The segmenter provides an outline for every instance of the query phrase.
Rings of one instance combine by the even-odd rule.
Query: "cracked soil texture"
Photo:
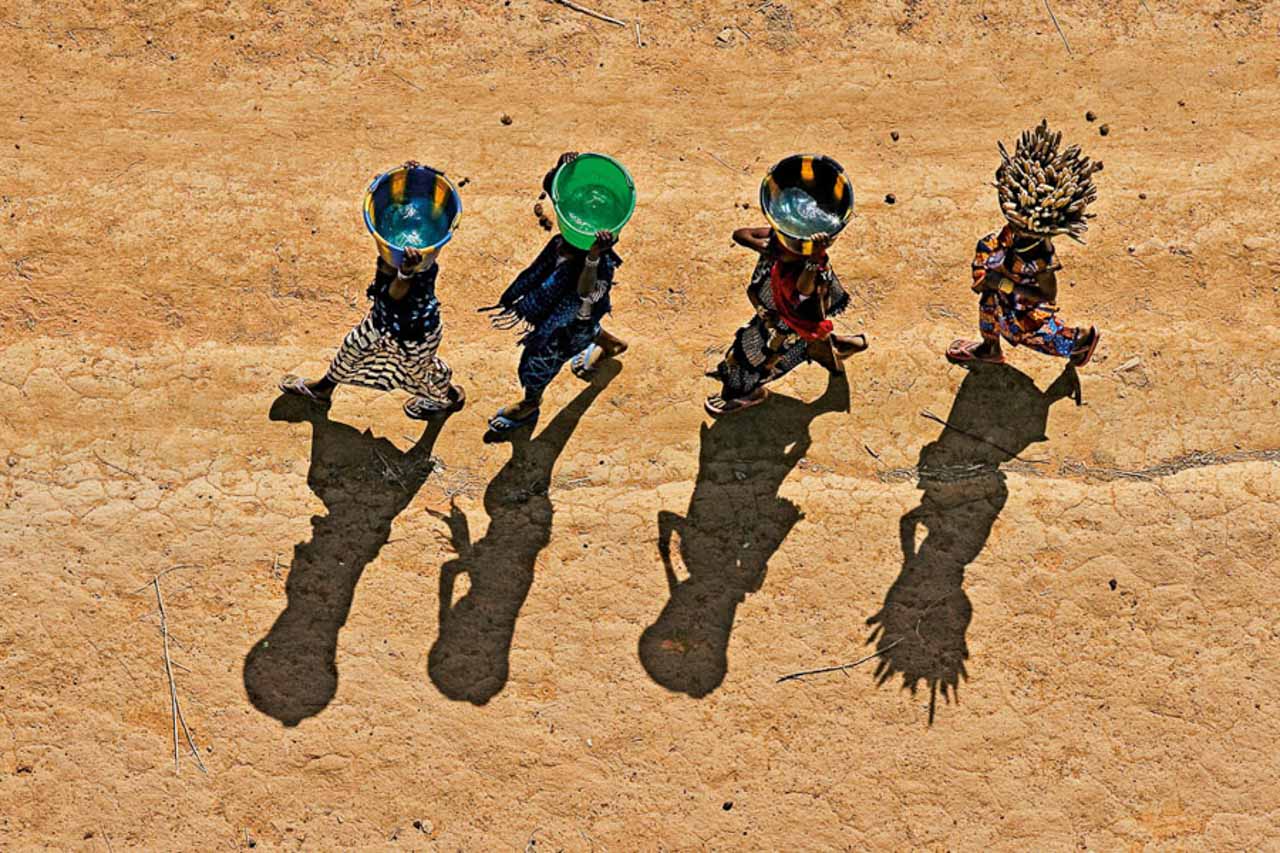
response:
[[[1224,850],[1280,848],[1279,657],[1280,387],[1277,6],[1271,2],[1054,0],[1070,56],[1039,3],[586,2],[629,23],[619,29],[544,0],[169,3],[15,0],[0,14],[0,430],[0,849],[651,849]],[[516,347],[479,314],[546,239],[532,212],[541,176],[563,149],[610,151],[631,168],[640,191],[608,326],[632,343],[621,370],[585,386],[566,372],[552,385],[538,432],[512,446],[480,443],[485,418],[513,394]],[[811,365],[786,378],[769,404],[712,425],[700,407],[713,385],[701,375],[750,312],[743,291],[753,262],[729,242],[731,228],[759,224],[757,181],[774,160],[809,149],[840,159],[856,186],[858,215],[831,252],[854,301],[841,326],[871,337],[842,386]],[[466,410],[431,428],[403,419],[400,395],[342,389],[327,414],[275,399],[282,372],[317,373],[361,311],[374,256],[357,205],[370,176],[411,156],[465,180],[463,226],[442,258],[443,352],[471,396]],[[1073,380],[1056,361],[1011,349],[1010,367],[966,372],[940,357],[948,341],[977,331],[968,269],[975,240],[996,227],[995,144],[1044,118],[1105,165],[1088,246],[1060,243],[1063,316],[1104,330],[1098,357]],[[161,578],[177,694],[208,774],[182,748],[176,776],[169,688],[152,578]],[[856,669],[776,684],[782,674],[879,653]]]

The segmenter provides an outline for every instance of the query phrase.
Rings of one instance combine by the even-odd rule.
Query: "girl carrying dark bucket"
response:
[[[705,408],[710,415],[718,416],[742,410],[763,402],[769,396],[766,386],[806,361],[817,361],[833,373],[841,373],[843,360],[868,348],[865,334],[846,337],[834,333],[831,319],[845,310],[850,299],[831,267],[827,254],[830,238],[825,232],[812,237],[813,253],[803,256],[788,249],[778,238],[772,227],[738,229],[732,236],[736,243],[757,252],[760,256],[747,288],[747,296],[757,314],[736,332],[734,340],[716,369],[707,375],[722,382],[721,392],[706,399]]]
[[[466,401],[463,388],[453,384],[451,368],[437,355],[442,333],[438,301],[434,292],[439,268],[433,255],[426,261],[417,249],[405,247],[403,264],[397,269],[379,256],[374,277],[366,292],[373,305],[363,320],[347,334],[324,376],[312,381],[289,374],[279,383],[280,390],[327,405],[337,384],[349,384],[385,391],[400,389],[412,395],[403,408],[407,417],[422,420],[461,409]],[[416,161],[407,161],[406,168],[418,167]]]
[[[544,391],[567,362],[578,379],[589,380],[602,359],[617,357],[627,350],[627,344],[601,327],[603,317],[611,311],[610,294],[615,272],[623,262],[613,249],[617,237],[612,231],[598,231],[589,251],[578,250],[559,234],[553,236],[529,267],[522,271],[502,295],[497,305],[479,309],[496,313],[492,321],[497,328],[524,328],[518,343],[523,349],[518,368],[518,379],[525,393],[522,399],[499,410],[489,421],[489,438],[495,438],[536,422]],[[577,158],[576,152],[565,152],[543,179],[543,188],[549,195],[557,169]]]
[[[1067,359],[1079,368],[1091,361],[1101,336],[1097,329],[1068,326],[1058,317],[1056,271],[1061,269],[1051,238],[1063,233],[1079,241],[1087,228],[1087,206],[1097,198],[1092,176],[1103,164],[1082,156],[1078,145],[1059,152],[1061,133],[1051,133],[1045,120],[1039,126],[1022,134],[1012,156],[998,143],[1003,163],[997,168],[995,185],[1007,223],[1003,229],[979,240],[972,265],[973,291],[979,294],[979,341],[954,340],[946,351],[946,358],[955,364],[1005,363],[1001,340],[1042,353]]]

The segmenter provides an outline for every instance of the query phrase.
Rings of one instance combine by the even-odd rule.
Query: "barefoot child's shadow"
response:
[[[271,407],[271,420],[312,424],[312,441],[308,485],[324,503],[328,514],[312,518],[312,539],[296,546],[286,582],[287,605],[264,638],[254,645],[246,657],[243,674],[247,695],[257,709],[291,727],[326,708],[336,692],[338,676],[335,660],[339,632],[346,621],[360,575],[387,542],[394,519],[411,502],[432,469],[431,451],[447,417],[432,419],[413,448],[402,452],[390,441],[329,419],[327,408],[288,394],[280,396]]]
[[[963,380],[941,436],[920,451],[917,486],[924,491],[919,505],[900,520],[900,542],[903,555],[903,570],[888,592],[881,610],[868,620],[879,657],[875,674],[878,685],[901,673],[904,686],[914,693],[921,681],[930,688],[929,723],[933,721],[939,691],[947,701],[954,698],[968,658],[966,634],[973,610],[962,586],[966,568],[982,550],[1008,496],[1005,475],[999,468],[1037,442],[1047,441],[1046,428],[1050,405],[1067,396],[1078,395],[1078,380],[1071,366],[1043,393],[1030,378],[1008,365],[976,364]],[[921,525],[928,532],[917,548],[916,537]]]
[[[849,390],[844,375],[831,375],[825,394],[810,404],[777,394],[761,405],[723,417],[701,428],[700,464],[694,491],[685,517],[663,510],[658,517],[659,545],[671,599],[639,640],[639,659],[653,680],[670,690],[696,697],[706,696],[721,684],[727,671],[727,650],[738,604],[763,584],[768,562],[803,515],[795,504],[777,494],[783,481],[811,447],[811,422],[822,413],[848,410]],[[679,536],[679,552],[690,576],[679,582],[672,562],[671,543],[674,534]]]
[[[439,633],[428,655],[428,677],[447,698],[483,705],[502,690],[508,679],[510,649],[518,616],[531,588],[537,556],[550,542],[554,509],[548,493],[554,466],[585,412],[621,369],[617,361],[604,361],[591,385],[583,389],[535,439],[526,427],[511,434],[512,457],[488,484],[482,501],[490,522],[484,536],[472,543],[467,516],[454,506],[449,514],[432,513],[446,522],[457,557],[444,564],[441,571]],[[456,580],[464,574],[469,585],[464,595],[454,601]]]

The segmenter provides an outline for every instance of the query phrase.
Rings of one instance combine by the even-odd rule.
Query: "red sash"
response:
[[[802,269],[802,265],[794,264],[786,265],[779,259],[774,261],[771,271],[771,289],[777,311],[782,320],[802,338],[813,341],[826,339],[833,331],[833,324],[829,319],[811,320],[800,316],[800,308],[806,299],[819,299],[820,295],[817,289],[808,297],[803,297],[797,287],[799,271],[789,272],[785,267],[789,266],[793,270]],[[826,256],[814,259],[820,263],[819,272],[825,270]]]

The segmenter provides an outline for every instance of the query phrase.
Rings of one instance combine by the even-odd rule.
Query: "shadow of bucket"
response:
[[[582,153],[558,169],[553,179],[551,197],[560,231],[565,240],[578,249],[587,250],[594,243],[596,230],[610,230],[617,236],[634,213],[637,197],[633,179],[625,167],[609,156],[596,153]]]
[[[456,188],[444,173],[427,166],[398,166],[374,178],[365,193],[363,211],[365,223],[375,242],[380,257],[393,267],[400,267],[404,257],[404,247],[391,242],[379,229],[379,223],[385,211],[393,205],[402,205],[414,200],[426,201],[427,223],[436,239],[428,246],[417,247],[423,256],[424,264],[434,258],[443,246],[451,240],[462,213],[461,198]]]
[[[772,167],[761,182],[760,202],[763,213],[783,246],[800,256],[813,254],[814,246],[808,235],[789,233],[786,225],[780,223],[777,214],[777,203],[783,192],[789,188],[798,188],[809,194],[823,211],[840,219],[838,227],[827,230],[833,240],[847,225],[853,215],[854,195],[852,185],[843,167],[833,159],[822,155],[800,154],[786,157]]]

